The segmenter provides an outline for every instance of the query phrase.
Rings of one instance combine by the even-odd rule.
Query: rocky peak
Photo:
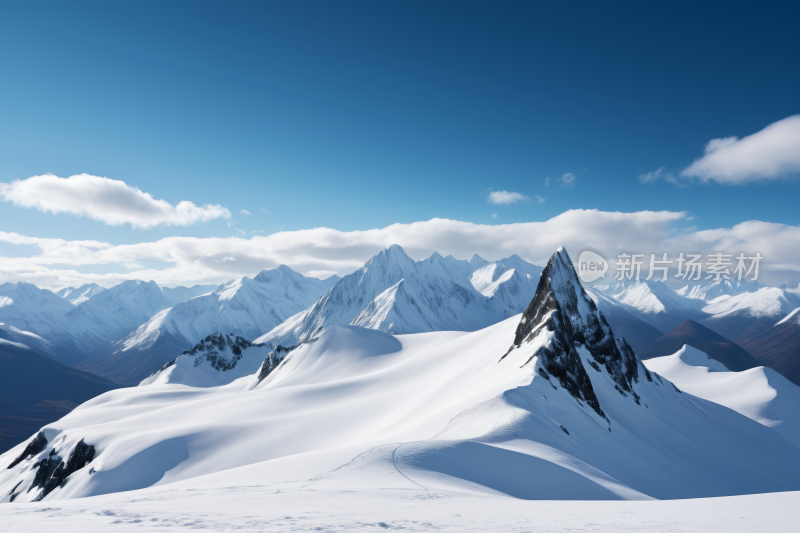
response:
[[[546,330],[551,336],[534,353],[530,358],[539,357],[539,373],[548,379],[552,376],[576,398],[586,402],[599,414],[605,417],[595,394],[589,377],[581,361],[577,348],[583,347],[589,352],[596,363],[605,366],[621,394],[631,393],[638,404],[638,396],[631,386],[638,381],[638,362],[633,352],[624,340],[616,341],[605,318],[582,287],[566,250],[562,247],[551,257],[541,276],[533,299],[525,311],[515,333],[514,343],[508,352],[534,341]]]

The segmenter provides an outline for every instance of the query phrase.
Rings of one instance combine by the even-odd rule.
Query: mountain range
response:
[[[311,307],[295,315],[258,338],[255,342],[289,346],[307,340],[325,328],[334,325],[354,325],[394,334],[403,334],[450,330],[457,331],[475,331],[521,312],[532,295],[540,273],[540,268],[523,261],[516,256],[490,263],[476,255],[469,261],[433,254],[429,258],[414,262],[399,245],[393,245],[374,256],[359,270],[342,278]]]
[[[533,296],[523,313],[475,331],[439,331],[397,335],[353,325],[329,325],[285,350],[227,335],[205,338],[136,387],[112,390],[86,402],[0,457],[0,502],[54,501],[104,494],[103,506],[121,492],[153,487],[192,490],[211,478],[219,489],[256,483],[274,491],[361,492],[402,491],[413,500],[473,493],[500,503],[507,498],[609,500],[679,499],[800,490],[800,447],[769,423],[780,420],[769,409],[793,404],[796,387],[784,380],[779,386],[780,405],[751,398],[739,411],[686,391],[642,363],[625,339],[615,335],[605,316],[579,282],[566,249],[559,249],[544,268]],[[354,279],[366,281],[382,279],[391,269],[380,263]],[[440,258],[433,258],[419,270],[437,267]],[[766,417],[755,419],[758,406],[764,406]],[[405,275],[419,272],[403,261]],[[353,304],[342,316],[361,313]],[[696,363],[680,355],[681,364]],[[706,395],[714,387],[699,385]],[[740,382],[751,388],[755,379]]]

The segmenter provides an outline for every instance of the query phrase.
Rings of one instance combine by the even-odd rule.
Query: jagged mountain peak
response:
[[[522,364],[527,364],[536,358],[538,371],[546,380],[553,376],[575,398],[588,404],[601,416],[605,417],[581,358],[582,349],[595,361],[588,361],[594,366],[604,366],[621,394],[632,393],[635,402],[639,404],[638,396],[632,387],[639,377],[639,364],[627,341],[615,339],[605,318],[582,287],[566,249],[560,247],[551,257],[540,278],[534,298],[524,313],[516,330],[513,344],[503,359],[516,349],[524,349],[530,352]]]

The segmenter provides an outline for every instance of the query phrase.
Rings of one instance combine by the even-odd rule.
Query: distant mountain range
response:
[[[23,337],[33,349],[66,365],[91,372],[121,384],[133,385],[210,334],[231,334],[266,345],[289,347],[311,338],[330,325],[355,325],[394,334],[405,334],[446,330],[475,331],[524,311],[535,293],[542,269],[514,255],[493,262],[476,255],[465,261],[436,254],[415,262],[397,244],[375,255],[360,269],[340,279],[336,276],[323,280],[306,277],[284,266],[218,285],[166,288],[151,282],[132,280],[107,289],[92,284],[50,292],[25,282],[0,284],[0,336],[12,341]],[[688,320],[694,329],[703,326],[753,356],[757,363],[771,366],[800,384],[800,321],[786,318],[800,306],[800,289],[724,280],[683,285],[676,290],[659,281],[595,284],[585,290],[613,329],[642,357],[662,355],[686,338],[674,331]],[[739,369],[755,363],[740,357]]]
[[[494,263],[475,256],[469,261],[442,256],[436,253],[421,261],[412,260],[399,245],[393,245],[373,257],[359,270],[342,278],[310,308],[298,313],[259,338],[254,342],[290,346],[309,339],[325,328],[334,325],[354,325],[394,334],[405,334],[447,330],[462,331],[475,331],[521,312],[534,294],[541,269],[514,256]]]

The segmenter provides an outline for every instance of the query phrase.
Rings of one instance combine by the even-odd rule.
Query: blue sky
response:
[[[29,236],[130,244],[176,236],[207,238],[276,233],[324,226],[345,232],[444,218],[487,225],[545,221],[570,209],[686,211],[694,217],[673,222],[673,230],[722,228],[750,220],[798,226],[798,173],[763,182],[734,185],[696,180],[640,182],[641,175],[661,169],[675,176],[701,156],[711,139],[748,136],[800,112],[800,34],[796,27],[800,8],[790,3],[647,3],[419,2],[297,2],[3,2],[0,6],[0,183],[50,173],[63,178],[83,173],[119,180],[170,203],[219,204],[233,215],[195,224],[142,229],[0,203],[0,229]],[[490,191],[514,191],[532,200],[499,206],[486,201]],[[1,246],[6,256],[31,254],[32,246]],[[572,187],[559,185],[558,178],[569,172],[576,177]]]

